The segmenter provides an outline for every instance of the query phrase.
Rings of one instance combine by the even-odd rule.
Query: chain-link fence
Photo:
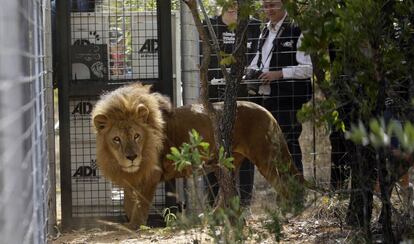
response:
[[[54,218],[49,217],[50,212],[53,217],[54,201],[54,169],[51,165],[49,150],[53,151],[53,145],[49,144],[49,137],[53,125],[53,103],[51,86],[50,49],[50,2],[46,0],[18,0],[14,1],[2,1],[0,13],[0,231],[1,243],[45,243],[49,225],[54,226]]]

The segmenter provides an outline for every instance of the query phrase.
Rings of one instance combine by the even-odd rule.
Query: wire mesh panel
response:
[[[292,25],[287,18],[275,28],[251,18],[246,33],[248,38],[246,55],[247,59],[246,72],[240,84],[237,99],[251,101],[261,105],[271,112],[278,122],[283,132],[291,154],[298,168],[303,171],[306,178],[312,178],[329,187],[331,174],[329,133],[324,126],[318,128],[311,122],[302,123],[298,121],[297,114],[304,104],[314,107],[312,96],[317,102],[324,98],[318,93],[313,93],[311,78],[312,74],[312,65],[309,57],[298,51],[300,43],[300,30]],[[228,19],[231,14],[224,12],[220,15],[209,18],[214,30],[223,53],[218,54],[224,58],[235,50],[235,34],[223,20],[224,14]],[[225,93],[225,84],[216,53],[212,53],[208,73],[210,102],[223,101]],[[238,178],[240,185],[239,189],[242,202],[246,199],[248,204],[251,190],[249,184],[253,184],[251,171],[252,166],[244,161]],[[263,78],[258,77],[265,72],[281,72],[285,77],[274,78],[270,81],[264,82]],[[209,183],[217,181],[210,179]]]
[[[96,138],[90,120],[90,114],[96,102],[96,98],[74,98],[70,100],[69,107],[71,112],[70,123],[71,145],[70,143],[71,161],[72,217],[79,217],[119,216],[123,215],[123,199],[124,197],[123,190],[107,181],[101,174],[97,166],[96,157]],[[165,200],[164,184],[160,184],[156,193],[150,213],[155,214],[162,212]]]
[[[47,231],[49,192],[53,186],[49,185],[48,142],[48,113],[50,104],[46,101],[46,96],[50,97],[50,78],[46,61],[47,53],[45,45],[45,33],[50,33],[50,26],[46,25],[45,17],[49,14],[49,2],[39,0],[31,1],[21,1],[3,1],[0,13],[0,234],[2,243],[45,243]]]
[[[159,78],[158,60],[158,32],[156,8],[156,1],[148,1],[139,5],[133,4],[133,0],[129,4],[122,1],[106,0],[104,1],[95,1],[94,7],[82,8],[73,5],[71,15],[72,75],[72,80],[113,80],[111,81],[130,79],[155,79]]]
[[[73,210],[72,212],[74,217],[109,215],[119,213],[121,204],[119,195],[112,199],[111,193],[112,189],[111,185],[100,175],[97,169],[95,151],[95,137],[91,127],[90,118],[90,113],[95,100],[72,99],[70,102],[70,108],[71,114],[70,121],[71,143],[71,165]],[[107,209],[109,206],[111,209]]]
[[[163,26],[171,27],[171,18],[167,22],[164,17],[170,18],[171,14],[160,18],[158,5],[163,5],[169,9],[169,4],[155,0],[137,1],[126,1],[114,0],[92,1],[74,0],[69,3],[62,3],[58,9],[61,13],[69,13],[58,20],[58,24],[61,28],[60,36],[67,42],[60,60],[68,65],[69,69],[60,66],[60,99],[61,107],[60,116],[61,150],[62,198],[62,221],[64,226],[72,227],[86,225],[90,226],[96,224],[95,219],[102,219],[125,220],[123,206],[124,192],[120,187],[113,185],[105,179],[99,170],[96,160],[96,138],[91,123],[90,114],[101,93],[111,90],[127,83],[138,81],[154,85],[158,91],[172,96],[172,89],[168,91],[168,82],[172,82],[172,75],[165,72],[172,62],[161,64],[160,59],[167,50],[171,50],[171,42],[161,50],[159,43],[171,37],[160,33]],[[160,215],[167,202],[166,189],[165,184],[160,184],[156,192],[150,214]]]

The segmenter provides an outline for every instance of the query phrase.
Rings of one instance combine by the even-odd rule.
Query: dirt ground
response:
[[[307,207],[300,215],[290,218],[282,224],[280,243],[362,243],[361,234],[343,226],[347,204],[347,200],[340,200],[336,197],[332,198],[315,195],[311,192],[308,197]],[[105,222],[105,228],[83,229],[74,230],[69,232],[63,232],[57,227],[57,235],[49,238],[49,243],[56,244],[110,243],[139,243],[148,244],[152,243],[171,244],[202,244],[214,243],[214,239],[208,235],[208,228],[199,227],[187,230],[166,228],[147,228],[134,231],[130,231],[120,224]],[[250,231],[250,239],[244,243],[276,243],[275,235],[265,228],[271,221],[271,217],[265,209],[274,209],[276,204],[276,194],[260,174],[256,172],[252,203],[247,211],[246,224],[246,232]],[[313,128],[311,124],[305,123],[300,141],[303,152],[303,160],[306,179],[313,179],[322,186],[329,184],[330,174],[330,146],[326,129],[322,128],[317,129],[315,141],[311,135]],[[377,198],[374,205],[373,223],[377,221],[380,204]],[[60,218],[60,192],[58,186],[57,207],[58,221]],[[374,235],[374,239],[380,239],[379,235]]]
[[[179,244],[210,243],[214,243],[213,238],[208,235],[206,229],[193,229],[185,231],[165,229],[155,229],[133,232],[123,230],[111,231],[103,231],[99,229],[93,229],[88,231],[83,230],[75,231],[68,233],[62,233],[59,237],[52,240],[52,243],[116,243],[174,243]],[[303,219],[300,221],[293,220],[284,226],[283,236],[280,243],[343,243],[349,236],[350,231],[341,231],[335,223],[314,223]],[[270,235],[270,233],[265,233],[264,229],[260,227],[259,220],[255,219],[250,219],[248,223],[250,228],[254,228],[259,233],[268,237],[258,240],[250,240],[245,243],[276,243],[275,238]],[[256,235],[252,237],[258,237],[258,233]]]
[[[338,243],[365,243],[362,238],[362,233],[355,231],[344,225],[344,220],[347,207],[347,200],[342,200],[337,197],[330,198],[326,196],[316,196],[311,193],[308,197],[307,203],[308,207],[299,215],[291,218],[284,222],[281,231],[280,243],[325,243],[329,244]],[[82,229],[64,233],[59,232],[56,237],[50,238],[49,242],[53,244],[72,244],[95,243],[120,243],[125,244],[132,243],[149,244],[153,243],[170,244],[204,244],[215,243],[213,238],[208,235],[208,228],[204,228],[198,227],[185,230],[178,228],[174,229],[170,228],[147,228],[135,231],[131,231],[127,229],[120,224],[114,223],[106,223],[112,230],[106,230],[97,228],[88,230]],[[272,200],[275,196],[272,190],[255,189],[256,196],[251,206],[247,211],[246,226],[245,230],[250,233],[249,238],[245,243],[277,243],[274,233],[270,232],[266,228],[271,222],[271,216],[264,209],[272,208]],[[381,206],[379,200],[375,197],[372,225],[374,243],[381,243],[381,231],[378,222],[379,211]],[[409,237],[402,237],[405,244],[413,243],[413,235],[410,233]],[[401,221],[401,216],[395,215],[398,219],[392,220],[396,223]],[[399,202],[398,197],[394,194],[394,199]],[[411,223],[410,232],[412,234],[413,226]],[[399,204],[392,204],[398,208]],[[263,201],[264,197],[268,200]]]
[[[308,207],[301,215],[291,218],[283,224],[280,243],[344,243],[352,237],[351,230],[342,227],[341,218],[343,218],[346,208],[346,202],[338,200],[334,198],[330,199],[326,197],[316,197],[311,194],[308,197]],[[141,243],[145,244],[154,243],[196,244],[207,243],[214,243],[213,238],[208,235],[208,229],[196,228],[184,231],[180,229],[160,228],[143,229],[136,231],[131,231],[116,223],[106,223],[114,230],[106,230],[97,228],[88,230],[82,229],[64,233],[58,233],[57,237],[51,238],[50,242],[54,244],[109,243]],[[265,226],[271,222],[270,215],[265,209],[274,209],[276,200],[276,194],[259,174],[256,174],[252,205],[247,211],[246,225],[251,234],[250,239],[245,243],[277,243],[274,234],[268,231]]]
[[[335,217],[334,213],[342,215],[345,205],[339,201],[326,199],[322,197],[300,215],[290,219],[283,224],[280,243],[346,243],[354,235],[351,235],[352,231],[341,226],[340,219]],[[214,243],[213,238],[208,235],[208,229],[196,228],[184,231],[179,229],[161,228],[156,228],[134,231],[130,231],[126,229],[121,225],[112,223],[114,230],[106,231],[98,228],[89,230],[78,230],[66,233],[59,233],[57,237],[51,239],[51,243],[56,244],[63,244],[69,243],[73,244],[88,243],[141,243],[145,244],[154,243],[198,244],[203,243]],[[245,243],[276,243],[275,236],[264,227],[270,221],[269,214],[264,213],[263,209],[266,209],[272,202],[266,201],[259,204],[256,200],[251,206],[246,222],[247,229],[251,231],[250,239]],[[266,193],[266,198],[271,199],[270,193]]]
[[[80,229],[62,233],[58,230],[57,236],[50,239],[50,243],[56,244],[101,243],[164,243],[187,244],[214,243],[213,238],[208,235],[208,229],[196,228],[184,231],[185,230],[166,228],[156,228],[134,231],[129,230],[117,223],[111,223],[105,222],[109,228]],[[341,222],[339,218],[334,217],[333,210],[343,212],[346,207],[337,201],[333,202],[324,198],[319,198],[300,215],[290,219],[283,224],[282,230],[281,243],[342,243],[349,239],[351,231],[341,227]],[[274,209],[276,200],[276,194],[260,174],[256,171],[252,203],[249,209],[247,209],[246,227],[251,233],[251,239],[245,243],[275,243],[276,241],[274,234],[268,231],[264,226],[271,222],[269,214],[264,209]],[[317,140],[313,141],[311,137],[313,128],[309,123],[305,123],[303,127],[303,132],[300,140],[302,148],[309,148],[303,152],[303,158],[305,174],[309,178],[313,178],[313,167],[317,167],[316,172],[320,172],[316,180],[323,185],[324,183],[329,182],[330,172],[326,173],[323,169],[329,167],[329,156],[330,147],[326,132],[322,127],[316,132]],[[58,219],[60,219],[60,200],[58,195],[57,201]],[[313,147],[317,151],[316,161],[313,159]],[[316,147],[313,146],[316,141]]]

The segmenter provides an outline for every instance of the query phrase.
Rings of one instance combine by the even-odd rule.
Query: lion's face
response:
[[[149,112],[148,108],[145,105],[141,104],[135,108],[134,112],[122,117],[117,117],[112,113],[113,117],[103,114],[94,115],[94,124],[98,132],[97,137],[97,145],[100,150],[104,144],[107,152],[112,155],[116,162],[106,162],[113,164],[117,163],[122,171],[130,173],[137,172],[142,167],[143,155],[143,151],[148,135],[147,129],[146,129]],[[99,158],[107,161],[108,159],[103,158],[99,154]]]
[[[102,174],[116,184],[124,187],[128,187],[150,181],[158,181],[161,176],[160,158],[160,154],[164,147],[164,143],[165,135],[164,130],[165,122],[163,116],[164,110],[167,114],[171,110],[171,105],[168,98],[156,93],[154,94],[150,93],[150,87],[138,83],[119,88],[102,96],[95,106],[92,112],[92,121],[96,134],[96,159]]]
[[[129,173],[133,173],[139,170],[141,165],[142,157],[142,151],[144,147],[145,138],[146,138],[145,130],[140,126],[135,123],[115,123],[108,131],[105,137],[105,141],[120,167],[124,171]]]

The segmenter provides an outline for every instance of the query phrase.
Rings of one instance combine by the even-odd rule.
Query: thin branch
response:
[[[226,82],[230,80],[229,74],[225,66],[220,63],[222,63],[221,61],[222,59],[220,53],[221,52],[217,37],[215,33],[209,17],[205,9],[203,4],[202,4],[201,0],[197,0],[204,17],[208,28],[211,39],[213,42],[213,48],[214,48],[217,55],[217,59],[220,66],[220,68],[223,74],[223,76]]]
[[[238,43],[237,44],[237,45],[234,50],[233,53],[237,53],[240,48],[241,48],[243,44],[245,44],[244,42],[240,42]],[[242,37],[246,36],[248,34],[246,34],[248,29],[248,25],[246,25],[243,30],[242,35]]]

